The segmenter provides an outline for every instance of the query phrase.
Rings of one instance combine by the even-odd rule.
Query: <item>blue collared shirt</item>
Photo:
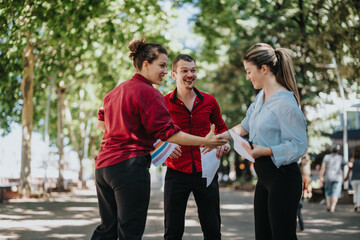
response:
[[[252,103],[247,111],[246,116],[241,123],[242,127],[249,132],[249,140],[254,144],[265,147],[271,147],[273,154],[272,159],[274,163],[278,168],[283,165],[287,165],[298,161],[300,157],[304,155],[307,149],[306,122],[305,118],[296,101],[293,92],[284,90],[276,93],[269,97],[264,104],[264,92],[262,89],[256,97],[255,102]]]

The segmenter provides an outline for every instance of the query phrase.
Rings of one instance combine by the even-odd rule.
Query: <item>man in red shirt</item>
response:
[[[165,230],[164,239],[169,240],[181,240],[183,235],[187,201],[192,191],[198,208],[198,213],[203,234],[205,239],[221,239],[220,227],[221,223],[220,214],[218,176],[216,174],[211,184],[206,188],[206,179],[202,177],[201,157],[200,148],[197,146],[181,146],[181,156],[174,158],[169,157],[165,162],[168,167],[165,178],[164,197],[165,225]],[[210,129],[210,124],[215,124],[217,134],[227,131],[227,127],[222,118],[219,106],[215,98],[208,94],[201,92],[194,87],[197,77],[195,60],[190,55],[180,54],[173,60],[171,76],[176,80],[176,89],[165,96],[165,101],[174,122],[184,132],[199,136],[206,136]],[[229,152],[230,148],[230,144],[225,144],[217,149],[217,155],[220,159],[223,153]]]

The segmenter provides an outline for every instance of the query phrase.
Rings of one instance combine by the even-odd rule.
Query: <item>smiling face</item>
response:
[[[190,61],[179,60],[176,65],[176,70],[171,73],[172,77],[176,80],[177,86],[177,88],[184,88],[188,90],[193,90],[195,83],[197,79],[196,65],[194,61],[188,62]]]
[[[149,63],[146,61],[144,61],[143,66],[141,73],[143,76],[153,84],[160,85],[162,81],[162,79],[168,72],[167,73],[167,68],[168,58],[166,54],[159,54],[159,57],[151,63]]]
[[[246,73],[246,79],[252,82],[253,87],[256,89],[262,89],[264,86],[264,68],[258,69],[257,66],[252,63],[245,60],[243,62]],[[263,67],[265,67],[264,65]]]

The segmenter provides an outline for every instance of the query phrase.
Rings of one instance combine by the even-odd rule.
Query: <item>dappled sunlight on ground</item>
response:
[[[86,235],[84,234],[53,234],[49,235],[49,238],[64,239],[81,239],[85,238]]]
[[[12,199],[9,203],[0,204],[0,239],[26,239],[89,239],[88,234],[92,232],[95,227],[100,221],[98,214],[98,208],[96,196],[93,191],[89,193],[52,193],[49,198],[37,199]]]
[[[163,212],[163,209],[149,209],[148,211],[148,215],[155,214],[163,214],[164,210]]]
[[[6,234],[2,236],[1,234],[0,236],[0,240],[6,240],[15,239],[19,239],[19,235],[18,234],[10,233],[11,234],[7,235]]]
[[[0,240],[16,239],[27,240],[50,239],[74,239],[85,240],[90,239],[93,231],[100,222],[96,194],[93,190],[68,193],[52,193],[48,199],[16,199],[0,204]],[[360,214],[352,212],[352,206],[339,204],[334,214],[327,213],[324,205],[305,203],[302,212],[304,216],[305,230],[298,232],[298,240],[360,240]],[[249,240],[254,239],[253,192],[241,192],[226,188],[221,188],[220,203],[222,230],[222,240]],[[152,192],[145,232],[142,240],[156,240],[163,239],[164,227],[163,204],[163,194],[159,188],[152,188]],[[189,199],[186,212],[185,229],[183,240],[201,240],[203,237],[197,213],[197,207],[192,194]]]
[[[79,219],[73,219],[53,220],[49,220],[46,219],[42,220],[31,220],[9,221],[2,221],[2,224],[7,227],[5,228],[0,227],[0,231],[2,228],[3,230],[8,229],[23,231],[25,230],[38,231],[48,231],[52,229],[68,226],[83,226],[94,223],[98,221],[98,219],[91,219],[87,220]]]
[[[200,227],[200,224],[198,220],[188,219],[186,219],[185,222],[185,227]]]
[[[159,233],[146,233],[142,236],[145,238],[148,239],[162,239],[163,237],[163,233],[161,232]]]
[[[85,212],[94,211],[94,208],[92,207],[67,207],[63,209],[66,211],[72,211],[77,212],[75,211]],[[95,211],[97,209],[96,207]]]
[[[221,210],[222,209],[229,210],[238,210],[249,209],[253,209],[253,205],[251,204],[224,204],[220,205]]]
[[[312,240],[315,239],[325,239],[330,240],[334,239],[351,240],[356,240],[360,239],[360,214],[352,212],[352,205],[346,204],[338,204],[337,208],[335,213],[330,213],[325,210],[325,206],[317,203],[313,203],[311,204],[305,204],[302,212],[304,216],[305,230],[306,231],[298,232],[299,240],[306,239]]]
[[[18,209],[13,209],[12,211],[17,214],[28,215],[32,215],[30,216],[37,215],[45,215],[49,216],[53,215],[53,213],[49,211],[39,211],[35,209],[35,210],[30,209],[26,209],[16,208]]]
[[[162,221],[163,220],[163,216],[156,216],[148,215],[147,217],[147,221]]]

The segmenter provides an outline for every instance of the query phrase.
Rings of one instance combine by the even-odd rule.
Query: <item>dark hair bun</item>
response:
[[[145,39],[142,39],[138,40],[134,39],[129,43],[128,47],[131,52],[129,56],[131,60],[132,59],[133,59],[137,53],[141,51],[141,49],[143,49],[146,45],[147,44]]]
[[[167,53],[166,49],[161,46],[160,44],[152,43],[147,43],[145,39],[141,39],[139,40],[133,40],[129,43],[128,47],[131,52],[129,56],[129,57],[133,62],[133,64],[136,69],[136,70],[141,71],[144,61],[146,61],[151,64],[152,62],[158,58],[159,54],[163,54],[167,55]]]

